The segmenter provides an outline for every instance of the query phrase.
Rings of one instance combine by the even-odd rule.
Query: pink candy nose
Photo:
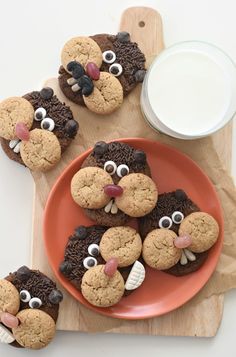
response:
[[[109,184],[111,185],[106,185],[104,188],[104,190],[105,194],[111,197],[116,197],[121,196],[123,192],[123,188],[121,186],[113,184]]]
[[[117,270],[118,265],[118,261],[117,258],[113,257],[115,258],[110,258],[107,262],[104,269],[104,272],[107,276],[112,277],[115,273]]]
[[[86,66],[86,71],[89,77],[93,80],[98,80],[100,77],[100,71],[98,67],[95,63],[91,62],[89,62]]]
[[[5,326],[12,329],[12,328],[16,328],[19,324],[19,321],[17,317],[9,313],[5,312],[3,312],[2,314],[1,312],[0,320]]]
[[[189,247],[191,245],[192,241],[191,237],[188,235],[184,235],[176,237],[174,241],[174,245],[178,248],[183,249]]]
[[[15,130],[16,136],[21,140],[28,141],[30,136],[29,131],[25,124],[21,122],[18,122],[16,125]]]

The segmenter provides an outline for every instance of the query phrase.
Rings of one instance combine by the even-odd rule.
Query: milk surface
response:
[[[230,81],[224,70],[209,56],[200,52],[194,51],[181,51],[170,55],[154,66],[151,70],[147,88],[149,100],[153,110],[160,121],[164,123],[169,128],[181,134],[195,135],[211,129],[222,120],[230,102]]]

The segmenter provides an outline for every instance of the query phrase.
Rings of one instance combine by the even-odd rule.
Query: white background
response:
[[[7,0],[0,3],[1,20],[0,25],[0,70],[1,68],[0,100],[9,96],[22,95],[31,90],[38,89],[43,80],[52,76],[56,76],[60,61],[60,50],[66,40],[77,35],[89,35],[105,32],[116,33],[122,11],[129,6],[150,6],[156,8],[161,13],[163,21],[166,47],[176,42],[186,40],[204,40],[215,44],[223,49],[236,61],[236,0],[158,0],[154,1],[124,0],[115,1],[109,0],[91,0],[83,1],[75,0],[53,1]],[[0,357],[31,356],[35,353],[39,356],[94,356],[98,357],[106,355],[116,357],[132,355],[139,356],[184,356],[220,356],[224,354],[228,357],[235,356],[235,331],[236,319],[235,292],[231,292],[226,295],[223,320],[217,336],[213,339],[116,335],[89,335],[78,333],[58,332],[54,341],[47,349],[37,352],[25,350],[19,350],[6,346],[0,345]],[[33,181],[28,170],[9,160],[0,149],[0,221],[1,225],[0,242],[0,277],[4,277],[8,272],[16,269],[21,265],[30,263],[30,249],[33,185]],[[233,173],[236,178],[236,158],[234,155],[233,164]],[[236,139],[233,146],[236,148]]]

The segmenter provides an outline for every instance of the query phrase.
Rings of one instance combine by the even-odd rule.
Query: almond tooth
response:
[[[182,265],[186,265],[188,262],[188,260],[183,250],[182,252],[181,258],[180,261],[181,266]]]
[[[188,260],[191,261],[191,262],[196,260],[196,257],[193,252],[187,249],[184,249],[184,252]]]

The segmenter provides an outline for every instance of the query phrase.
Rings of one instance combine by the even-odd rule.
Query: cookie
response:
[[[216,220],[212,216],[207,213],[203,212],[195,212],[186,217],[181,224],[179,230],[179,235],[189,235],[192,241],[189,247],[190,250],[195,253],[200,253],[209,250],[216,242],[218,238],[219,234],[219,226]]]
[[[145,67],[145,57],[138,47],[136,43],[130,41],[130,35],[126,32],[119,32],[116,36],[104,34],[87,37],[80,37],[72,39],[65,45],[62,51],[62,65],[59,70],[59,84],[61,89],[68,99],[78,104],[86,105],[91,110],[99,114],[107,114],[118,108],[123,99],[123,95],[127,95],[138,83],[143,81],[146,72]],[[120,83],[119,87],[115,80],[113,85],[109,76],[104,76],[105,73],[109,73]],[[89,87],[89,95],[87,87],[85,95],[83,86],[85,81]],[[107,104],[102,98],[103,95],[113,103]],[[87,67],[91,65],[92,61],[96,66],[96,71],[92,66],[92,71]],[[99,77],[100,70],[100,77],[103,77],[101,84],[96,84]],[[92,46],[85,46],[88,41]],[[97,44],[96,52],[94,44]],[[117,93],[113,92],[116,87]],[[96,87],[101,87],[98,91]],[[81,48],[81,41],[83,45]]]
[[[72,61],[76,61],[80,63],[84,67],[90,62],[94,63],[100,68],[102,61],[102,54],[101,50],[96,42],[92,38],[88,37],[76,37],[69,40],[64,46],[62,50],[61,57],[61,62],[64,68],[67,69],[67,65]]]
[[[82,168],[91,167],[99,168],[109,174],[112,180],[112,184],[118,185],[122,177],[134,173],[141,173],[148,176],[151,176],[150,168],[147,161],[146,155],[142,150],[136,149],[125,143],[119,142],[106,143],[104,142],[97,142],[94,147],[93,150],[84,161],[82,164]],[[115,197],[110,197],[109,202],[100,209],[85,209],[85,213],[87,216],[98,224],[110,227],[115,226],[121,226],[126,224],[131,217],[118,208],[115,201]]]
[[[55,325],[58,317],[59,305],[63,298],[62,294],[57,288],[55,283],[49,278],[39,271],[35,270],[31,270],[24,266],[13,273],[10,273],[4,280],[8,286],[13,286],[11,297],[18,298],[18,305],[14,307],[14,311],[8,313],[2,312],[0,316],[0,341],[11,344],[15,347],[40,348],[45,347],[51,340],[55,332]],[[8,305],[10,300],[9,296],[7,297],[4,291],[0,287],[0,301],[2,305]],[[8,298],[8,301],[4,300]]]
[[[208,251],[201,253],[200,254],[196,253],[194,255],[196,259],[194,261],[190,261],[188,260],[186,264],[182,265],[179,260],[179,262],[169,269],[163,271],[169,274],[179,277],[179,276],[183,276],[194,272],[200,269],[201,267],[205,262],[208,256]]]
[[[101,72],[98,80],[94,82],[94,89],[90,96],[83,96],[84,102],[88,109],[98,114],[109,114],[118,109],[121,105],[123,101],[123,92],[122,87],[120,83],[114,76],[110,74],[105,72]]]
[[[10,140],[16,138],[15,127],[18,122],[24,123],[29,130],[32,125],[34,117],[34,110],[31,104],[25,99],[21,97],[11,97],[4,100],[0,103],[0,137],[5,138],[3,139]]]
[[[124,281],[121,274],[117,270],[112,277],[106,275],[104,271],[105,265],[99,265],[88,270],[84,275],[82,281],[82,293],[85,299],[91,304],[95,306],[102,307],[107,307],[112,306],[118,303],[122,297],[124,293],[125,289]]]
[[[12,329],[13,334],[19,344],[23,347],[33,349],[40,349],[48,345],[52,340],[55,334],[56,328],[55,322],[50,315],[41,310],[33,309],[27,309],[19,312],[16,316],[19,319],[20,323],[18,327]]]
[[[177,264],[181,257],[181,249],[176,248],[174,244],[174,240],[176,239],[177,235],[173,231],[166,229],[155,229],[148,234],[143,243],[142,255],[145,262],[151,267],[158,270],[164,270],[170,268],[176,264]]]
[[[52,88],[47,87],[39,91],[35,91],[27,94],[19,100],[27,103],[27,107],[32,108],[32,120],[30,126],[23,127],[23,135],[22,132],[22,125],[26,123],[20,119],[22,118],[21,112],[15,111],[15,116],[17,115],[18,130],[16,134],[16,125],[13,125],[14,129],[14,138],[6,139],[0,134],[0,139],[3,150],[9,158],[27,167],[28,161],[26,162],[22,159],[20,150],[21,146],[21,140],[28,140],[30,136],[27,129],[33,130],[36,129],[53,133],[60,145],[61,153],[63,153],[70,144],[77,133],[78,129],[78,123],[73,119],[73,115],[69,107],[59,101],[57,97],[54,94]],[[41,154],[39,146],[37,149],[39,156],[39,161],[44,161],[44,146],[43,144]],[[43,166],[43,170],[49,169],[53,166],[51,162],[49,162],[46,168],[46,161]],[[7,121],[0,120],[0,123],[6,130],[7,126]],[[38,165],[35,166],[31,164],[31,170],[38,170]],[[19,123],[21,125],[21,129],[19,133]],[[51,149],[50,156],[54,154]],[[28,113],[29,110],[25,112]]]
[[[153,180],[149,177],[143,174],[139,173],[133,173],[126,176],[122,177],[119,182],[119,186],[123,189],[123,194],[115,199],[115,202],[118,208],[128,215],[132,217],[140,217],[145,215],[151,212],[155,206],[157,202],[158,196],[158,192],[155,184]]]
[[[103,170],[99,168],[93,167],[88,167],[79,170],[73,177],[71,183],[71,192],[73,200],[83,208],[98,209],[103,207],[108,204],[110,200],[109,195],[108,197],[104,191],[104,186],[107,185],[112,184],[112,179],[110,175]]]
[[[171,192],[163,193],[158,196],[158,200],[156,206],[150,213],[143,217],[139,218],[138,222],[139,224],[139,231],[143,239],[146,237],[148,233],[155,229],[162,228],[167,228],[173,230],[177,235],[179,230],[180,224],[185,217],[193,212],[199,211],[199,207],[192,201],[182,189],[178,189]],[[179,218],[178,222],[176,219]]]
[[[137,260],[138,260],[141,254],[142,248],[142,242],[140,237],[136,230],[130,227],[114,227],[107,230],[103,235],[100,244],[100,251],[103,258],[106,261],[114,257],[117,258],[119,267],[124,267],[128,266],[132,264]]]
[[[46,171],[55,166],[59,161],[61,157],[61,147],[59,142],[56,136],[52,132],[45,130],[37,129],[33,129],[35,130],[30,131],[30,136],[28,141],[22,141],[20,147],[20,154],[23,161],[28,168],[34,171],[42,171],[40,172]]]
[[[14,285],[5,279],[1,279],[0,282],[0,313],[3,312],[7,312],[14,315],[18,312],[20,304],[20,300],[18,291],[17,290]]]

